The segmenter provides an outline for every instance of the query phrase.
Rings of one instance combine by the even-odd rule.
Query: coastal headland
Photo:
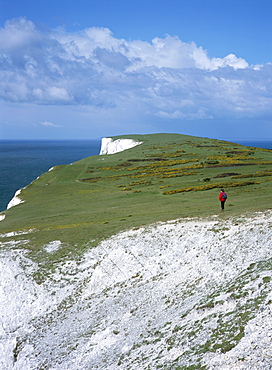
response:
[[[218,196],[221,187],[225,188],[229,196],[226,205],[226,213],[219,217],[229,217],[245,213],[249,214],[255,211],[263,211],[270,207],[272,170],[272,150],[248,147],[226,141],[175,134],[154,134],[152,135],[130,135],[105,139],[100,151],[101,155],[89,157],[72,164],[54,167],[20,191],[20,196],[12,200],[17,205],[0,214],[4,219],[0,224],[0,232],[15,232],[23,230],[35,230],[39,232],[39,238],[34,237],[32,243],[39,245],[58,239],[71,245],[78,245],[74,249],[81,249],[83,245],[91,240],[96,244],[103,239],[118,232],[134,227],[138,227],[159,221],[165,221],[187,217],[208,217],[220,212]]]
[[[0,310],[2,320],[0,345],[1,351],[0,367],[28,370],[40,368],[57,369],[186,369],[271,369],[272,361],[271,349],[272,333],[271,319],[272,303],[271,289],[272,279],[272,215],[271,210],[272,150],[244,146],[226,141],[175,134],[154,134],[150,135],[126,135],[105,139],[99,155],[86,158],[72,164],[54,167],[23,189],[17,192],[8,209],[0,214],[1,275]],[[221,212],[218,197],[221,187],[228,193],[225,211]]]

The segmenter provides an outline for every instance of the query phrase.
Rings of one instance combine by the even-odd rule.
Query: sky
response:
[[[0,139],[96,139],[106,136],[168,132],[229,140],[242,139],[272,139],[272,0],[266,0],[103,0],[49,0],[41,2],[32,0],[0,0]]]

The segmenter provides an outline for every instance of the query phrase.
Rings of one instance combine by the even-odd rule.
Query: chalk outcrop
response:
[[[19,196],[21,192],[21,189],[20,189],[18,190],[17,190],[14,196],[8,204],[7,207],[7,209],[9,209],[21,203],[25,203],[24,202]]]
[[[252,369],[270,370],[272,361],[272,326],[271,322],[272,306],[272,268],[271,230],[272,212],[256,214],[249,218],[241,216],[235,219],[225,219],[223,228],[219,218],[215,216],[205,220],[196,219],[178,220],[125,231],[101,242],[97,247],[92,248],[78,260],[60,261],[42,284],[33,279],[40,267],[28,258],[20,247],[18,240],[3,240],[0,256],[0,313],[1,317],[0,336],[0,369],[29,370],[48,368],[58,370],[76,368],[82,370],[91,368],[105,370],[111,369],[130,370],[164,368],[203,368],[211,370]],[[44,246],[43,253],[50,255],[63,247],[60,241],[56,240]]]
[[[130,139],[121,139],[113,140],[112,138],[108,138],[104,137],[106,138],[102,138],[101,144],[100,155],[110,154],[114,154],[134,147],[141,144],[143,143]]]

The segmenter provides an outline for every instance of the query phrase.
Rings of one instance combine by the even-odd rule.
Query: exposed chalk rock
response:
[[[140,142],[130,139],[120,139],[114,140],[111,138],[102,138],[101,144],[100,155],[110,154],[114,154],[136,146],[142,144],[142,142]]]

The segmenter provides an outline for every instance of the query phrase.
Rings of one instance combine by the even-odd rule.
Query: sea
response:
[[[60,141],[18,141],[0,140],[0,211],[5,210],[9,202],[13,197],[17,190],[25,187],[43,173],[47,171],[53,166],[60,165],[69,164],[87,157],[99,154],[101,144],[101,140],[82,140]]]
[[[60,165],[69,164],[89,156],[98,155],[100,150],[101,140],[81,140],[59,141],[18,141],[0,140],[0,211],[4,211],[17,190],[25,187],[43,173],[47,171],[53,166]],[[251,140],[237,140],[233,142],[244,145],[263,148],[272,149],[272,140],[257,141]]]

